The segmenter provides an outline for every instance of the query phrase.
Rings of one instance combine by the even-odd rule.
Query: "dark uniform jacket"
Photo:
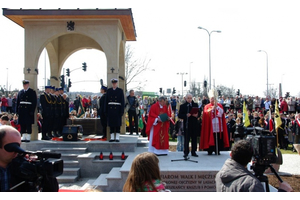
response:
[[[51,111],[52,105],[52,103],[50,94],[48,94],[44,92],[44,93],[40,95],[40,102],[42,110],[42,114],[43,118],[48,117],[50,117],[52,114],[52,109]]]
[[[36,93],[33,89],[29,88],[28,89],[26,92],[23,88],[18,94],[17,99],[16,112],[19,116],[18,121],[19,119],[19,124],[34,124],[34,114],[37,104],[37,97]]]
[[[123,90],[121,88],[117,88],[114,90],[113,88],[109,88],[107,91],[106,96],[105,110],[107,117],[107,122],[108,126],[113,127],[117,127],[122,125],[122,117],[124,113],[124,105],[125,103]]]

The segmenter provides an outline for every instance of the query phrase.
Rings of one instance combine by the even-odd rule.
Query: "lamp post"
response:
[[[194,62],[190,62],[189,69],[189,87],[191,91],[191,64]]]
[[[177,73],[177,75],[181,75],[182,77],[182,97],[183,95],[183,75],[187,74],[189,73],[180,72],[182,73]]]
[[[211,89],[211,35],[213,32],[220,33],[222,32],[219,30],[214,30],[210,32],[206,29],[202,27],[198,27],[198,29],[202,29],[206,31],[208,33],[209,37],[209,89]]]
[[[269,96],[268,85],[269,87],[268,80],[268,55],[266,51],[262,50],[258,50],[258,52],[264,52],[266,55],[266,62],[267,76],[267,96],[266,94],[267,98]]]

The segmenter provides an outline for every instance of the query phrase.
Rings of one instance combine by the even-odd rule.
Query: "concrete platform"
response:
[[[162,180],[167,183],[166,188],[176,192],[195,192],[206,191],[211,192],[215,191],[215,176],[222,167],[226,159],[230,158],[229,152],[225,151],[221,152],[221,155],[207,155],[207,152],[200,151],[195,153],[197,153],[199,157],[192,157],[188,160],[183,160],[183,152],[169,152],[169,155],[165,156],[158,156],[159,160],[159,165],[161,173]],[[127,159],[123,165],[120,170],[124,174],[129,172],[134,155],[130,153]],[[144,152],[148,150],[147,148],[137,148],[135,155]]]

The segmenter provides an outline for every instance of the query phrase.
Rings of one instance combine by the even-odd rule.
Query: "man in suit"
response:
[[[32,128],[32,124],[35,124],[34,117],[35,110],[37,105],[37,95],[35,91],[33,89],[29,88],[29,81],[24,79],[23,84],[23,88],[18,94],[17,99],[16,112],[19,116],[18,120],[21,127],[21,131],[22,139],[25,142],[30,142],[31,138]]]
[[[186,97],[186,102],[181,105],[180,106],[178,117],[179,118],[184,120],[184,158],[187,158],[189,153],[189,143],[191,139],[191,155],[195,157],[199,157],[196,153],[197,147],[197,135],[198,137],[197,130],[197,119],[200,115],[198,104],[193,101],[193,97],[191,94],[187,94]],[[194,114],[190,114],[192,108],[198,108],[198,112]]]
[[[122,89],[118,87],[118,79],[114,78],[111,80],[112,86],[112,87],[107,90],[105,112],[107,116],[107,124],[110,128],[110,138],[109,142],[113,142],[114,141],[119,142],[120,138],[120,128],[122,124],[122,117],[124,113],[124,103],[125,105],[124,93]]]

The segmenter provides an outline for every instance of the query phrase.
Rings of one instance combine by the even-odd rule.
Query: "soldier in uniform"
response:
[[[118,79],[113,78],[111,81],[112,85],[112,88],[108,88],[106,96],[105,110],[107,118],[107,124],[110,128],[110,134],[111,140],[110,138],[109,142],[113,142],[114,141],[119,142],[120,133],[120,129],[122,122],[122,117],[124,113],[124,105],[125,103],[123,90],[120,88],[118,88]],[[115,134],[116,132],[116,136],[115,138]]]
[[[50,94],[51,86],[45,86],[45,90],[43,94],[40,95],[40,100],[42,111],[43,122],[42,129],[42,140],[47,140],[51,139],[52,135],[48,135],[49,133],[50,127],[50,123],[52,112],[51,107],[52,109],[52,103]]]
[[[33,89],[29,88],[29,81],[24,79],[23,84],[23,89],[19,92],[17,97],[16,112],[19,116],[18,120],[21,127],[21,131],[20,132],[22,136],[22,140],[25,142],[29,142],[31,139],[32,128],[32,124],[35,124],[34,117],[35,110],[37,105],[37,95],[35,91]]]
[[[102,139],[106,139],[107,135],[106,130],[107,132],[107,119],[105,111],[105,107],[106,97],[107,87],[103,86],[101,88],[102,97],[101,95],[100,102],[100,107],[98,113],[99,113],[101,122],[103,135]]]

